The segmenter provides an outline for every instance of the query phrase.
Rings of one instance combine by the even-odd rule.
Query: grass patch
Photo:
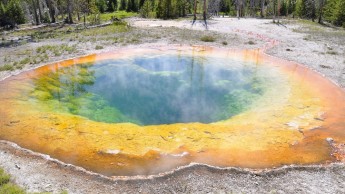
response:
[[[0,66],[0,71],[10,71],[14,70],[14,66],[10,64],[6,64],[2,66]]]
[[[106,13],[100,14],[100,17],[99,15],[101,21],[110,21],[112,18],[123,19],[125,18],[138,16],[138,14],[134,12],[118,11],[114,13]]]
[[[25,194],[25,191],[16,185],[10,183],[10,176],[4,172],[4,170],[0,168],[0,194]]]
[[[331,50],[330,50],[326,52],[327,54],[332,55],[338,55],[338,52]]]
[[[255,45],[256,43],[253,41],[248,41],[247,44],[251,45]]]
[[[213,36],[205,35],[207,36],[202,36],[200,39],[201,41],[206,42],[214,42],[216,40]]]
[[[13,63],[14,68],[19,69],[24,69],[22,68],[26,65],[23,64],[20,64],[16,62]]]
[[[48,53],[49,55],[49,53],[55,56],[60,56],[65,53],[71,54],[77,51],[76,45],[71,45],[71,46],[67,44],[63,44],[61,45],[45,45],[37,48],[36,51],[37,54],[41,54],[39,58],[40,58],[41,61],[48,59],[49,59]]]
[[[9,182],[10,180],[10,176],[9,175],[5,173],[3,169],[0,169],[0,185],[3,185]]]
[[[30,63],[30,59],[29,58],[25,58],[19,62],[19,64],[24,65]]]
[[[16,185],[15,185],[11,183],[9,183],[2,185],[0,188],[0,194],[25,194],[25,191]]]
[[[80,34],[87,37],[91,36],[94,37],[99,36],[110,35],[115,33],[119,33],[126,32],[130,29],[127,28],[127,23],[125,22],[114,22],[114,24],[108,26],[97,28],[88,29],[80,32]]]
[[[94,48],[97,50],[100,50],[104,48],[103,46],[98,45]]]
[[[30,194],[25,191],[25,190],[18,186],[10,182],[10,175],[6,174],[2,168],[0,168],[0,194]],[[50,192],[41,192],[39,193],[34,193],[37,194],[50,194]],[[68,194],[68,192],[66,191],[62,191],[61,194]]]

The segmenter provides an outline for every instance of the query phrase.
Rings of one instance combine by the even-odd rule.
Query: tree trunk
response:
[[[251,17],[255,17],[255,4],[254,0],[250,0],[250,10],[251,14],[250,12]]]
[[[171,16],[171,9],[170,11],[171,7],[171,0],[167,0],[167,13],[166,18],[170,18]]]
[[[205,23],[205,24],[207,28],[207,0],[204,0],[203,9],[203,19]]]
[[[286,15],[288,18],[289,12],[290,2],[290,0],[288,4],[286,4]]]
[[[52,23],[55,23],[56,22],[55,17],[55,8],[53,4],[53,1],[51,0],[46,0],[46,3],[49,9],[49,13],[51,21],[50,19],[51,24]]]
[[[323,8],[322,10],[321,5],[319,11],[318,23],[321,24],[322,24],[322,12]]]
[[[193,24],[194,24],[197,18],[196,16],[197,12],[196,14],[197,10],[197,0],[194,0],[194,13]]]
[[[237,16],[239,20],[240,17],[240,2],[239,1],[241,0],[238,0],[236,4],[237,12]]]
[[[275,23],[276,15],[276,0],[273,0],[273,23]]]
[[[44,18],[42,14],[40,3],[40,0],[37,0],[38,14],[39,12],[40,24],[42,20]]]
[[[278,0],[277,7],[277,19],[278,25],[280,21],[279,22],[280,13],[280,9],[281,3],[280,5],[280,0]]]
[[[264,14],[265,4],[265,0],[261,0],[261,5],[260,14],[261,18],[264,18]]]
[[[324,0],[319,0],[319,12],[318,23],[321,24],[322,24],[322,16],[323,12]]]
[[[196,16],[197,12],[196,14],[197,10],[197,0],[194,0],[194,19],[196,19]]]
[[[67,7],[68,5],[67,11],[68,9],[68,23],[71,24],[73,23],[72,10],[72,4],[71,0],[68,0],[68,4]]]
[[[237,4],[236,2],[237,6],[237,15],[238,19],[241,17],[245,16],[244,15],[243,11],[245,2],[243,1],[245,0],[237,0]]]
[[[35,21],[35,25],[39,25],[40,23],[39,17],[37,13],[37,8],[36,1],[34,0],[30,1],[32,2],[33,8],[33,13]]]
[[[315,22],[315,1],[313,0],[311,0],[311,16],[312,22]]]

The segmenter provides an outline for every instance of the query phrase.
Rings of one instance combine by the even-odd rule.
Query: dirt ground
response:
[[[165,46],[170,44],[201,45],[229,48],[249,49],[266,48],[265,52],[271,55],[300,63],[322,74],[341,87],[345,88],[345,30],[322,26],[303,21],[293,20],[283,20],[281,25],[274,24],[271,20],[252,19],[216,18],[209,21],[207,32],[203,23],[197,22],[193,27],[190,20],[149,20],[138,18],[129,18],[128,22],[131,30],[114,34],[105,34],[96,37],[96,41],[90,40],[81,40],[82,35],[42,39],[38,41],[6,47],[0,47],[0,66],[9,61],[20,61],[26,58],[28,53],[35,55],[42,46],[63,44],[76,46],[73,51],[56,55],[48,52],[48,57],[40,62],[24,65],[21,69],[0,72],[0,80],[12,75],[52,62],[89,54],[108,51],[125,47],[152,47]],[[20,148],[14,144],[0,140],[0,166],[11,174],[14,182],[31,192],[49,192],[58,193],[65,190],[69,193],[345,193],[345,164],[332,164],[324,166],[289,166],[280,168],[254,172],[247,169],[228,168],[224,169],[201,165],[191,165],[163,175],[127,180],[122,177],[117,177],[113,180],[55,160],[48,156],[39,154]],[[215,42],[204,42],[199,39],[205,35],[215,37]],[[12,39],[13,34],[2,34],[3,39]],[[102,49],[96,49],[96,45],[102,45]],[[277,46],[270,47],[273,43]]]

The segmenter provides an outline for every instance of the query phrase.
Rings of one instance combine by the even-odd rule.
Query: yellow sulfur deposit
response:
[[[79,58],[41,67],[37,69],[14,76],[0,82],[0,98],[1,102],[0,117],[0,139],[12,141],[26,148],[49,155],[62,161],[80,166],[92,171],[111,176],[120,175],[158,174],[192,162],[204,163],[216,166],[231,166],[253,168],[264,168],[281,166],[287,164],[305,164],[324,163],[335,160],[331,155],[331,149],[325,138],[332,137],[335,141],[345,143],[345,92],[340,88],[318,74],[298,64],[268,56],[259,50],[238,51],[205,47],[182,47],[162,48],[130,49]],[[207,124],[201,123],[184,123],[153,125],[138,125],[130,123],[109,123],[93,121],[85,117],[38,107],[29,97],[33,95],[42,99],[50,98],[49,94],[44,92],[30,93],[32,80],[54,70],[83,63],[128,57],[150,53],[183,53],[200,56],[227,57],[231,59],[252,63],[274,69],[284,77],[284,81],[272,85],[263,96],[251,105],[249,109],[227,119]]]

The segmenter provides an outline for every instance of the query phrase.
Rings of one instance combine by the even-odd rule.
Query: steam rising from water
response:
[[[42,88],[42,83],[48,80],[41,78],[36,79],[33,99],[40,99],[41,95],[34,95],[45,93],[53,98],[45,99],[61,107],[68,107],[68,112],[78,115],[85,116],[93,120],[113,123],[130,122],[142,125],[163,124],[197,122],[208,123],[226,119],[245,110],[266,91],[266,86],[276,81],[274,77],[262,73],[263,71],[270,72],[268,69],[258,68],[225,58],[206,57],[182,55],[148,55],[118,60],[108,60],[97,62],[93,64],[81,64],[71,67],[59,69],[46,76],[56,79],[48,85],[46,83]],[[58,86],[59,93],[55,93]]]

